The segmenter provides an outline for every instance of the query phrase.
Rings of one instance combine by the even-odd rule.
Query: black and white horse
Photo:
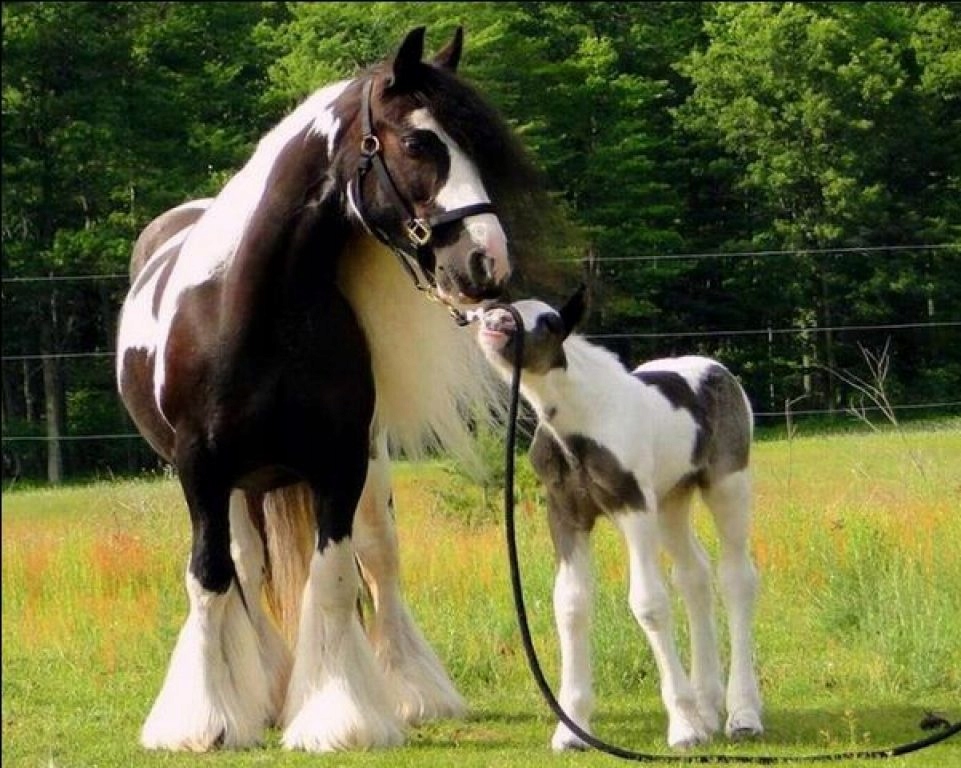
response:
[[[757,577],[747,549],[752,505],[749,462],[753,415],[747,397],[733,375],[718,362],[701,357],[655,360],[628,372],[614,354],[571,332],[584,312],[582,293],[576,294],[559,312],[541,301],[527,300],[513,304],[524,324],[522,392],[539,417],[530,453],[533,467],[546,488],[551,533],[558,564],[554,590],[554,607],[562,659],[560,705],[586,731],[594,707],[589,634],[592,587],[589,535],[599,515],[608,515],[625,539],[629,554],[629,607],[648,638],[661,679],[661,695],[669,716],[668,743],[678,749],[705,743],[719,728],[724,697],[708,558],[690,526],[690,500],[698,487],[716,523],[720,544],[719,583],[729,616],[731,660],[726,696],[727,732],[733,739],[762,733],[760,694],[754,668],[752,629]],[[509,311],[494,307],[483,312],[477,340],[494,367],[507,379],[512,375],[517,325]],[[689,678],[680,661],[673,635],[670,605],[657,562],[662,544],[674,561],[674,580],[685,602],[691,631],[691,673]],[[581,740],[560,722],[551,741],[556,750],[583,747]]]
[[[146,748],[196,750],[256,744],[271,723],[281,726],[285,747],[319,751],[393,745],[402,741],[404,723],[463,714],[466,706],[414,623],[400,595],[388,451],[435,446],[469,457],[472,448],[467,416],[489,414],[494,378],[466,329],[456,326],[444,305],[467,306],[500,295],[515,267],[517,232],[525,225],[507,202],[530,194],[531,166],[502,120],[455,72],[462,50],[461,32],[432,60],[423,60],[423,28],[408,34],[395,56],[346,81],[320,88],[262,139],[251,158],[215,198],[188,202],[160,216],[143,231],[132,256],[133,283],[120,317],[117,373],[121,397],[144,437],[176,468],[189,509],[193,542],[185,577],[190,607],[159,694],[140,735]],[[357,616],[358,564],[374,600],[374,616],[366,634]]]

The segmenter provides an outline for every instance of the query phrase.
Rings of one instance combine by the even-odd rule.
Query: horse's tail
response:
[[[264,592],[267,605],[290,648],[294,648],[296,644],[303,591],[307,578],[316,538],[316,527],[309,488],[304,482],[268,492],[263,497],[261,506],[262,522],[261,530],[264,538],[266,561],[264,580]]]

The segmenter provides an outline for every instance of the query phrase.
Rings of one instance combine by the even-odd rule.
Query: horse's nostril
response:
[[[468,258],[469,274],[474,282],[480,284],[490,282],[493,278],[493,266],[492,261],[488,256],[486,251],[482,249],[476,249],[470,253]]]

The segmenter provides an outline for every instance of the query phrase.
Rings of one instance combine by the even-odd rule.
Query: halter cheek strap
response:
[[[374,82],[373,77],[365,83],[362,93],[361,114],[362,135],[357,169],[353,182],[352,197],[362,222],[369,232],[395,253],[417,288],[436,298],[434,276],[422,266],[433,257],[432,241],[434,228],[475,215],[494,212],[494,206],[488,202],[477,203],[438,213],[426,219],[417,216],[412,206],[400,192],[385,162],[381,142],[374,131],[371,101]],[[381,228],[371,223],[367,214],[363,194],[363,181],[372,168],[375,172],[379,186],[385,191],[393,207],[402,214],[402,230],[407,239],[399,241]]]

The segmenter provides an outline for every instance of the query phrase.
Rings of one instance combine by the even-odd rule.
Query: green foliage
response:
[[[564,263],[561,286],[530,276],[517,289],[555,299],[577,280],[577,261],[590,249],[599,261],[593,309],[584,331],[600,334],[628,361],[691,351],[720,356],[741,374],[759,410],[775,410],[803,395],[805,408],[844,408],[847,394],[830,372],[859,366],[858,342],[879,348],[883,337],[822,332],[768,339],[756,336],[628,338],[636,334],[686,334],[698,331],[956,321],[961,313],[961,11],[952,3],[597,3],[593,2],[159,3],[48,2],[3,5],[2,266],[4,277],[125,273],[132,240],[156,214],[186,199],[214,194],[249,155],[258,137],[309,92],[389,55],[409,28],[428,25],[428,50],[439,50],[459,24],[467,31],[461,72],[500,109],[542,169],[554,206],[524,219],[543,236],[520,238],[546,260]],[[4,355],[109,349],[124,284],[3,285]],[[904,401],[954,400],[961,366],[954,328],[894,333],[889,387]],[[38,364],[3,363],[6,432],[42,420],[43,396]],[[67,363],[72,409],[111,377],[77,372]],[[942,250],[824,254],[820,249],[952,243]],[[795,250],[791,256],[670,260],[671,254]]]

